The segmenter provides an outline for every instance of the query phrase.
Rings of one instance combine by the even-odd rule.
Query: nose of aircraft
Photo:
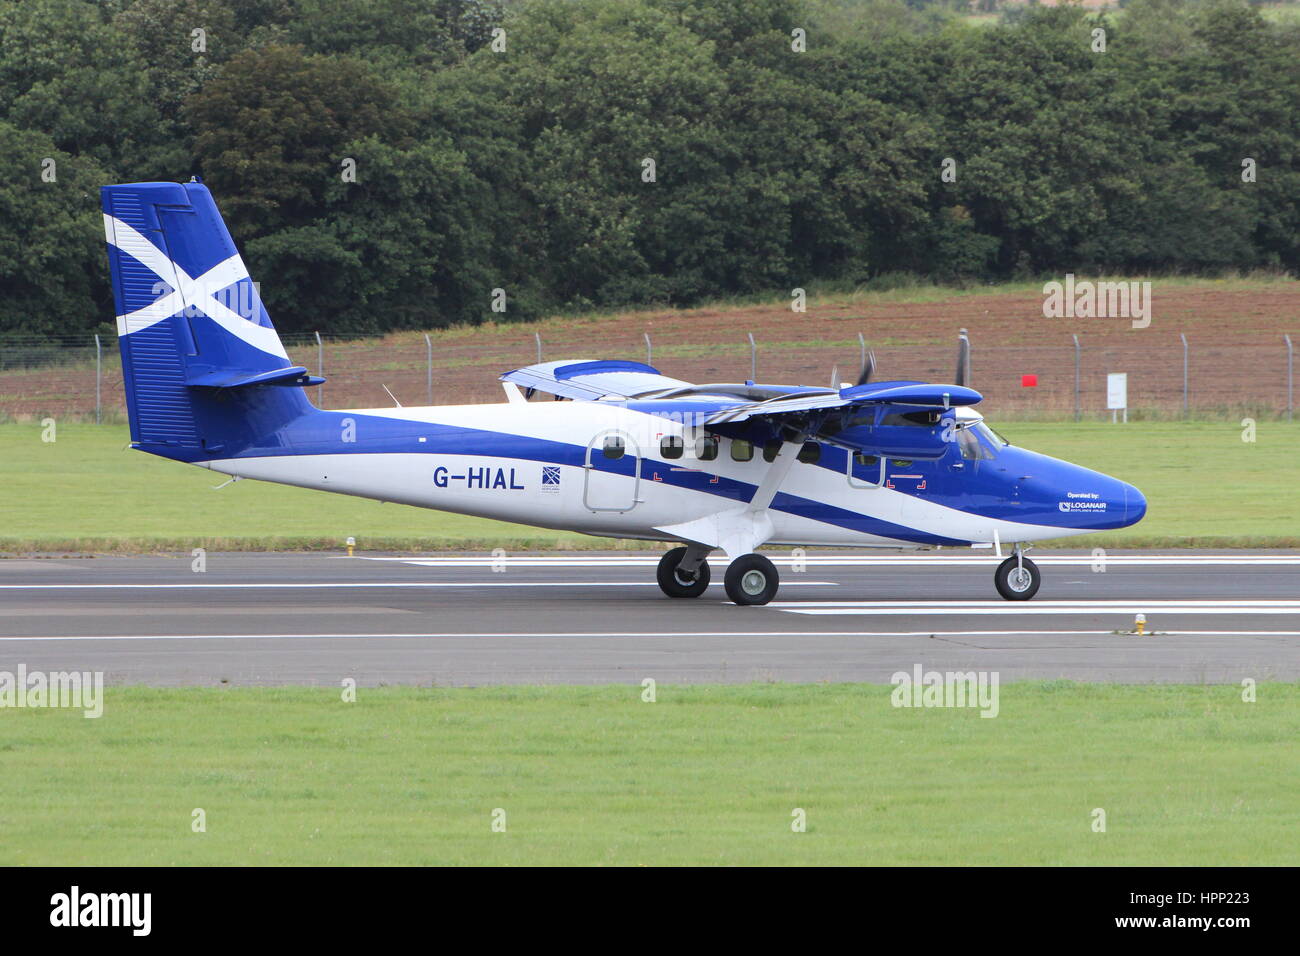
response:
[[[1125,526],[1130,526],[1136,524],[1145,516],[1147,509],[1147,501],[1141,491],[1131,484],[1124,483],[1125,511]]]

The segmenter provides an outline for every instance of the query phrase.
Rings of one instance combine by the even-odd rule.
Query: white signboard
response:
[[[1127,409],[1127,373],[1110,373],[1107,377],[1107,410]]]

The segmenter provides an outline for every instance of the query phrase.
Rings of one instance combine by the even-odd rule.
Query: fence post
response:
[[[756,371],[756,344],[752,333],[747,333],[751,352],[751,370],[750,381],[755,383],[757,378]]]
[[[318,351],[318,376],[323,377],[323,344],[319,331],[314,333]],[[317,387],[317,401],[319,406],[323,408],[323,383]]]
[[[427,383],[427,405],[432,405],[433,384],[432,379],[432,346],[429,334],[425,332],[424,336],[426,343]]]
[[[100,336],[96,333],[94,337],[96,352],[96,425],[102,424],[102,349]]]
[[[646,364],[653,366],[652,355],[652,346],[651,339],[647,331],[644,336],[646,347]]]
[[[1081,359],[1079,338],[1077,334],[1072,334],[1074,347],[1075,371],[1075,421],[1081,420]]]
[[[1183,352],[1183,414],[1185,419],[1189,416],[1189,386],[1188,363],[1188,345],[1186,337],[1184,333],[1180,333],[1180,338],[1182,342]]]
[[[540,333],[535,332],[536,348],[536,358],[537,364],[541,364],[543,355],[541,338],[540,337]]]
[[[1292,340],[1289,334],[1285,334],[1284,339],[1287,350],[1287,415],[1288,421],[1293,421],[1294,405],[1293,375],[1294,369],[1294,353]]]

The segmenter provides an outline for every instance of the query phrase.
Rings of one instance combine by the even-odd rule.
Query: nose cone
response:
[[[1133,485],[1124,482],[1125,500],[1125,515],[1126,527],[1136,524],[1145,516],[1147,509],[1147,502],[1145,496]]]

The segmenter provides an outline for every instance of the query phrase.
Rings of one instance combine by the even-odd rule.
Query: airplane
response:
[[[668,598],[699,598],[712,583],[708,557],[719,550],[727,559],[725,593],[737,605],[766,605],[780,587],[777,569],[759,547],[992,548],[1000,561],[993,576],[997,592],[1008,601],[1030,600],[1039,589],[1042,575],[1024,551],[1035,541],[1129,527],[1143,518],[1147,501],[1136,487],[1121,480],[1013,445],[998,435],[973,408],[983,397],[969,386],[969,339],[961,334],[955,382],[874,381],[875,356],[869,356],[856,382],[820,387],[745,382],[692,384],[635,361],[579,359],[538,363],[500,375],[506,401],[494,404],[323,410],[310,403],[304,389],[325,381],[291,362],[207,187],[196,180],[105,185],[101,196],[133,449],[230,475],[596,536],[678,543],[660,559],[656,580]]]

